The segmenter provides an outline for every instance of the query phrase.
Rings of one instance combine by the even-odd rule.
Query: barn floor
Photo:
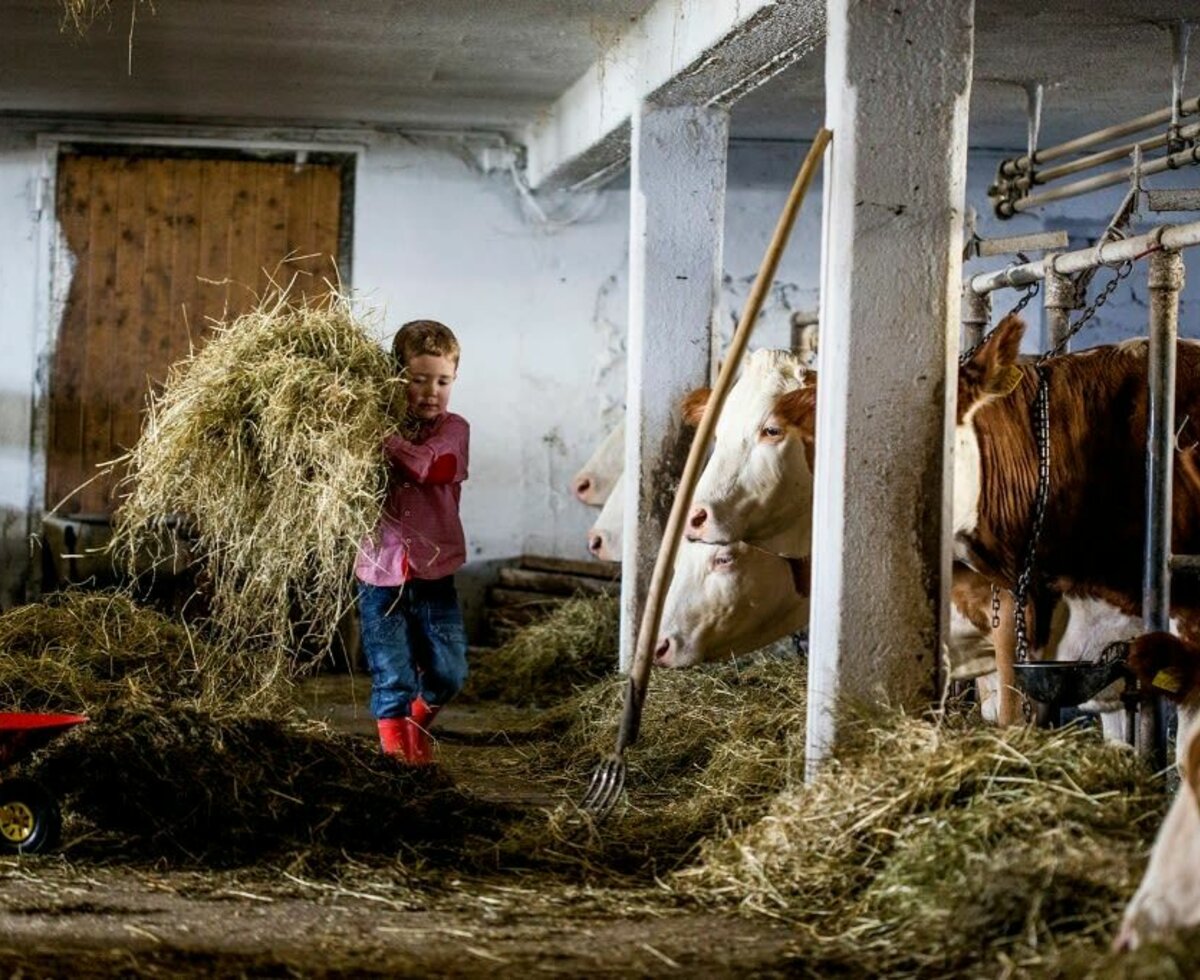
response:
[[[311,875],[301,870],[269,866],[203,873],[117,863],[96,863],[52,857],[0,860],[0,972],[10,976],[210,975],[273,976],[550,974],[555,975],[789,975],[794,929],[770,920],[676,908],[662,892],[590,888],[526,872],[480,879],[403,880],[395,865],[370,866],[349,860],[332,874]],[[536,741],[495,742],[487,736],[528,726],[534,713],[504,706],[450,706],[440,720],[442,761],[454,778],[471,792],[498,803],[539,808],[549,806],[561,787],[519,779],[520,754],[539,750]],[[369,684],[363,678],[325,677],[310,683],[304,693],[308,709],[341,729],[371,737],[374,728],[364,706]]]

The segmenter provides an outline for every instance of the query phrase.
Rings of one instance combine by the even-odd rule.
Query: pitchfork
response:
[[[711,438],[738,365],[745,350],[753,326],[770,286],[797,214],[832,133],[823,127],[818,133],[798,173],[765,254],[701,420],[695,432],[652,573],[628,681],[614,753],[601,762],[594,772],[580,808],[598,822],[608,816],[621,796],[626,780],[625,750],[636,742],[648,683],[652,653],[686,515],[691,504],[705,450]]]

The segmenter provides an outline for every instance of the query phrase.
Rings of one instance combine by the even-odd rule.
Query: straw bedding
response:
[[[810,787],[790,786],[778,795],[763,818],[740,832],[707,841],[699,864],[675,879],[682,892],[704,901],[730,902],[797,921],[805,941],[796,966],[809,976],[859,970],[887,976],[993,976],[1012,965],[1044,975],[1073,954],[1100,955],[1113,933],[1122,907],[1135,888],[1166,803],[1161,785],[1126,750],[1101,743],[1095,733],[1072,728],[1048,732],[1019,728],[998,731],[956,721],[932,722],[895,715],[861,723],[834,767]]]
[[[619,600],[613,596],[577,596],[564,602],[546,617],[519,630],[500,648],[472,661],[465,696],[479,700],[496,699],[520,705],[548,705],[560,702],[579,688],[612,673],[618,657],[619,635]]]
[[[327,649],[341,614],[352,600],[352,566],[358,543],[373,530],[380,515],[387,476],[381,441],[402,426],[405,397],[390,359],[359,322],[345,296],[298,300],[285,290],[270,295],[256,310],[216,327],[202,349],[171,368],[163,391],[152,397],[142,435],[127,460],[129,469],[116,519],[115,546],[135,569],[138,556],[160,545],[160,522],[169,515],[182,515],[195,538],[192,548],[202,566],[215,638],[233,649],[259,648],[265,656],[284,657],[302,644],[321,653]]]

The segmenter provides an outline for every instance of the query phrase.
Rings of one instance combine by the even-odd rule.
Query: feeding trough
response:
[[[1048,661],[1016,663],[1014,667],[1017,686],[1031,699],[1054,708],[1075,707],[1092,699],[1101,691],[1116,681],[1128,677],[1128,670],[1125,663],[1128,647],[1127,643],[1114,643],[1105,648],[1099,659],[1092,661]]]
[[[57,844],[61,831],[61,815],[57,801],[45,788],[33,780],[17,778],[0,781],[0,850],[15,853],[39,853]],[[7,768],[34,752],[70,728],[87,721],[87,717],[70,714],[51,714],[12,712],[0,712],[0,768]]]

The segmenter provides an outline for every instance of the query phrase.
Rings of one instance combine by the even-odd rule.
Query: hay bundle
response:
[[[501,700],[517,704],[552,704],[570,696],[576,689],[613,673],[617,663],[619,643],[619,600],[614,595],[575,596],[563,603],[546,617],[519,630],[503,646],[472,663],[466,695],[473,698]]]
[[[289,699],[289,685],[271,662],[232,651],[216,652],[182,624],[138,605],[121,592],[65,592],[48,596],[43,602],[16,607],[0,616],[0,707],[4,710],[94,712],[114,705],[142,709],[169,704],[185,704],[221,715],[275,710]]]
[[[1094,733],[1073,728],[1049,732],[1018,728],[1000,731],[894,717],[881,724],[863,725],[833,769],[811,786],[786,789],[756,825],[705,846],[700,866],[677,877],[680,888],[706,900],[735,901],[807,925],[802,961],[815,975],[852,969],[875,975],[908,976],[995,974],[1013,962],[1025,968],[1045,967],[1073,948],[1086,948],[1092,956],[1104,948],[1141,873],[1148,844],[1161,818],[1165,796],[1129,751],[1101,743]]]
[[[376,527],[387,479],[381,440],[398,429],[396,414],[404,405],[403,388],[389,358],[354,316],[347,298],[336,295],[294,303],[285,291],[269,297],[257,309],[217,328],[203,348],[171,369],[163,392],[152,397],[142,435],[130,455],[124,500],[117,513],[116,545],[133,566],[139,553],[161,542],[158,530],[167,515],[184,515],[196,537],[194,552],[203,563],[216,629],[235,647],[274,648],[277,656],[307,638],[320,651],[327,649],[338,619],[351,600],[351,568],[358,543]]]
[[[531,762],[543,778],[561,778],[567,800],[545,820],[534,820],[513,829],[499,848],[503,864],[548,864],[585,873],[647,878],[680,865],[693,856],[705,836],[734,828],[761,815],[770,799],[784,786],[802,777],[806,673],[804,661],[766,657],[686,671],[657,671],[653,678],[637,745],[628,752],[630,790],[623,808],[610,815],[599,834],[579,825],[576,805],[593,767],[612,750],[615,729],[622,711],[624,680],[599,683],[551,712],[544,725],[554,741]]]
[[[370,740],[335,734],[319,724],[249,718],[220,719],[188,709],[131,710],[111,708],[95,715],[91,722],[49,746],[25,772],[57,792],[82,826],[74,826],[75,851],[105,855],[133,852],[196,860],[212,865],[246,862],[296,852],[375,854],[436,854],[439,848],[460,847],[465,834],[486,829],[497,814],[494,804],[484,808],[458,790],[440,770],[414,771],[381,754]]]

